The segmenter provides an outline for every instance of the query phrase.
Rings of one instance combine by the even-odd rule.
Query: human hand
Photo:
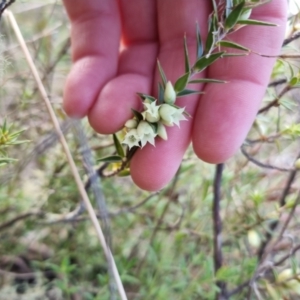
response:
[[[64,98],[64,109],[72,117],[83,117],[87,114],[91,125],[98,133],[109,134],[120,130],[128,119],[132,118],[131,107],[139,111],[141,104],[136,92],[155,95],[159,76],[155,66],[158,58],[169,80],[173,82],[184,73],[183,36],[187,35],[190,58],[196,52],[195,29],[195,22],[198,22],[203,38],[206,38],[208,16],[212,11],[211,0],[162,0],[158,1],[98,0],[63,0],[72,23],[72,53],[74,64],[66,83]],[[193,116],[186,122],[181,122],[181,128],[173,127],[168,129],[168,141],[157,139],[155,148],[151,145],[147,145],[135,153],[130,166],[132,178],[137,185],[146,190],[158,190],[168,183],[174,175],[191,140],[196,154],[200,159],[212,163],[223,162],[235,153],[243,141],[253,122],[268,83],[274,59],[252,54],[245,57],[222,58],[203,72],[200,76],[225,80],[227,84],[199,84],[196,88],[205,92],[202,96],[194,95],[179,99],[175,102]],[[276,23],[279,27],[249,26],[228,36],[231,40],[259,53],[270,55],[278,55],[282,44],[285,28],[287,7],[285,0],[274,0],[269,3],[253,10],[251,18]],[[123,46],[120,53],[120,39]]]

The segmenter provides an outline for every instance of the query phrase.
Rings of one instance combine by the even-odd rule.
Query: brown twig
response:
[[[283,168],[267,164],[261,162],[257,160],[248,153],[246,151],[243,145],[241,148],[241,150],[242,154],[250,161],[256,165],[260,167],[265,168],[276,170],[283,172],[290,172],[294,170],[294,168],[286,169],[288,168]]]
[[[290,37],[285,39],[282,45],[282,47],[283,47],[295,40],[299,38],[300,38],[300,31],[295,33]]]
[[[274,106],[279,106],[279,101],[281,97],[293,88],[289,85],[287,85],[287,87],[286,85],[280,93],[279,93],[278,97],[277,97],[264,107],[259,110],[258,113],[259,114],[263,113],[267,111]]]
[[[2,0],[2,2],[0,6],[1,7],[0,12],[0,19],[2,15],[5,10],[17,0],[10,0],[7,2],[4,0],[4,1]]]
[[[39,211],[37,212],[30,212],[22,214],[4,223],[0,224],[0,231],[1,231],[12,226],[15,223],[28,218],[32,216],[43,216],[44,214],[43,212]]]
[[[272,221],[267,232],[265,239],[258,251],[258,259],[262,262],[265,250],[269,243],[273,235],[273,233],[276,229],[279,223],[279,221],[277,220],[273,220],[275,221]],[[293,182],[294,182],[297,172],[297,170],[292,170],[294,171],[291,171],[285,187],[279,200],[279,206],[282,207],[286,204],[286,198],[288,195]],[[298,159],[300,156],[300,152],[297,157]]]

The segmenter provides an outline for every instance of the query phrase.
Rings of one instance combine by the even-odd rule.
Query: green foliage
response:
[[[9,157],[7,151],[10,146],[19,145],[27,142],[29,141],[24,140],[20,140],[18,139],[21,134],[24,130],[15,131],[13,130],[13,126],[12,124],[8,125],[6,118],[0,128],[0,167],[2,167],[12,162],[16,162],[16,159]]]

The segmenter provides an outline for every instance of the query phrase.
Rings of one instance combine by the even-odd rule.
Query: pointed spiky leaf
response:
[[[186,89],[177,94],[177,97],[180,97],[188,95],[197,94],[204,94],[204,92],[194,90]]]
[[[245,56],[249,55],[249,52],[245,53],[226,53],[221,57],[225,57],[223,58],[228,57],[238,57]]]
[[[131,109],[134,115],[137,119],[139,121],[143,120],[143,116],[142,115],[139,111],[132,109]]]
[[[162,84],[160,82],[158,85],[158,103],[160,104],[164,103],[164,88]]]
[[[225,52],[217,52],[212,54],[208,57],[204,56],[202,57],[197,61],[196,62],[194,66],[193,65],[193,70],[197,72],[201,72],[202,71],[207,67],[223,56]]]
[[[125,157],[125,153],[123,148],[116,134],[113,134],[113,139],[115,147],[117,152],[120,157]]]
[[[238,24],[245,25],[249,25],[266,26],[272,26],[274,27],[279,26],[277,24],[269,22],[262,21],[258,20],[249,19],[245,20],[240,20],[236,23]]]
[[[197,55],[196,59],[198,60],[201,56],[202,57],[204,49],[203,50],[203,45],[202,41],[201,34],[200,30],[199,25],[200,24],[196,23],[196,31],[197,47]]]
[[[250,52],[250,49],[241,45],[240,44],[229,41],[221,41],[216,44],[219,46],[230,48],[236,49],[244,51]]]
[[[190,84],[203,83],[226,83],[229,81],[215,79],[207,78],[200,78],[202,79],[197,79],[189,81]]]
[[[151,101],[152,102],[156,101],[156,98],[152,96],[145,94],[141,93],[137,93],[143,102],[144,101],[147,99]]]
[[[97,162],[106,162],[110,163],[117,162],[122,162],[122,157],[117,155],[110,155],[112,156],[108,156],[98,159],[97,158]]]
[[[225,22],[225,28],[228,30],[234,27],[238,21],[240,17],[242,12],[245,5],[245,1],[244,0],[236,6],[229,15],[226,19]]]
[[[217,30],[218,23],[216,18],[214,15],[210,18],[209,23],[209,30],[206,41],[205,48],[205,53],[210,53],[211,50],[214,44],[215,40],[215,33]]]
[[[125,169],[119,172],[118,175],[120,177],[125,177],[130,175],[130,169],[128,168],[126,169]]]
[[[165,88],[167,81],[167,79],[162,67],[158,59],[157,62],[158,68],[160,75],[163,85],[164,89]]]
[[[189,71],[188,73],[185,74],[180,77],[175,83],[174,88],[176,92],[177,93],[178,93],[185,89],[186,86],[188,82],[190,75]]]
[[[190,66],[189,57],[187,44],[186,35],[184,37],[184,46],[185,62],[185,70],[186,74],[188,72],[190,72]]]

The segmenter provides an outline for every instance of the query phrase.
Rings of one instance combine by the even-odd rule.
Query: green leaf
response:
[[[137,93],[142,100],[143,101],[145,101],[147,99],[151,101],[152,102],[156,101],[157,99],[155,97],[145,94],[141,93]]]
[[[223,57],[225,58],[226,57],[240,57],[249,55],[249,53],[224,53]]]
[[[122,157],[117,155],[110,155],[112,156],[108,156],[98,159],[97,158],[97,162],[110,162],[108,163],[117,162],[122,162]]]
[[[207,67],[223,56],[225,52],[217,52],[212,54],[208,57],[204,56],[202,57],[197,61],[196,62],[194,66],[193,65],[193,70],[197,72],[201,72],[202,71]]]
[[[188,82],[190,75],[189,71],[188,73],[185,74],[180,77],[175,83],[174,88],[176,92],[177,93],[178,93],[185,89],[186,86]]]
[[[158,100],[159,104],[163,104],[164,102],[164,88],[162,84],[160,83],[158,83]]]
[[[209,23],[209,30],[206,41],[205,48],[205,53],[210,53],[211,50],[214,44],[215,40],[215,35],[214,33],[216,32],[218,24],[215,16],[214,15],[210,18]]]
[[[277,24],[269,22],[262,21],[258,20],[249,19],[245,20],[240,20],[236,23],[244,25],[249,25],[266,26],[272,26],[274,27],[279,26]]]
[[[119,172],[118,175],[120,177],[125,177],[130,175],[130,169],[128,168],[126,169],[125,169]]]
[[[229,41],[221,41],[217,43],[217,46],[225,47],[230,48],[236,49],[244,51],[250,52],[250,49],[239,44]]]
[[[203,48],[203,42],[202,44],[201,34],[200,30],[199,25],[200,24],[196,23],[196,30],[197,46],[197,58],[196,56],[197,61],[200,57],[202,57],[204,49]]]
[[[227,266],[223,266],[217,271],[216,276],[217,279],[222,281],[229,282],[237,279],[240,275],[238,268],[238,266],[230,266],[232,267]]]
[[[120,157],[125,157],[125,153],[123,148],[116,134],[113,134],[113,139],[115,147],[117,152]]]
[[[0,157],[0,163],[5,163],[14,162],[18,160],[16,159],[15,159],[7,157]]]
[[[5,118],[3,125],[2,126],[2,132],[5,133],[7,128],[7,122]]]
[[[214,13],[215,16],[218,17],[218,7],[216,1],[217,0],[212,0],[213,7]]]
[[[189,57],[187,44],[186,35],[184,37],[184,46],[185,62],[185,70],[186,74],[188,72],[190,72],[190,66]]]
[[[193,94],[204,94],[204,92],[194,90],[186,89],[182,91],[177,94],[177,97],[180,97]]]
[[[289,84],[290,86],[294,86],[298,84],[299,80],[299,78],[298,77],[294,77],[290,80]]]
[[[240,17],[242,12],[245,5],[245,1],[243,1],[237,5],[232,11],[226,19],[225,22],[225,28],[228,30],[232,29],[236,24],[238,21]]]
[[[166,75],[165,74],[159,61],[158,59],[157,62],[158,68],[160,75],[163,85],[164,89],[165,88],[167,81]]]
[[[215,79],[207,78],[200,78],[202,79],[197,79],[189,81],[188,83],[192,84],[201,83],[226,83],[229,81]]]
[[[141,113],[134,109],[131,109],[134,115],[137,119],[139,121],[143,120],[143,117]]]

